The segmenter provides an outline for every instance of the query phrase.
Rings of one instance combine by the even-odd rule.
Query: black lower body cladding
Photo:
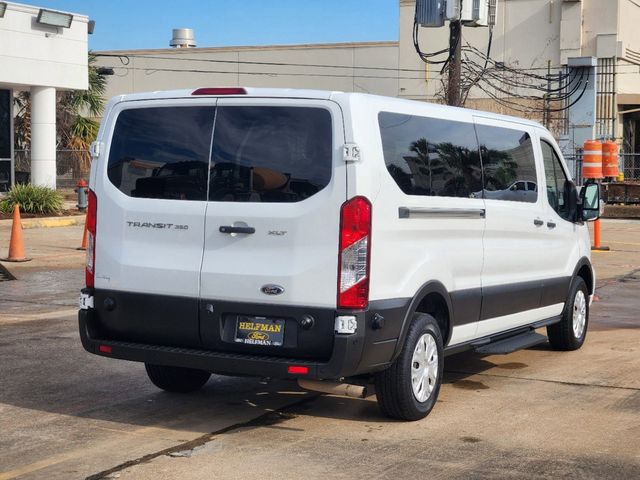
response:
[[[222,374],[282,377],[290,377],[288,365],[304,365],[308,367],[307,378],[334,379],[382,370],[393,361],[409,317],[418,305],[412,299],[371,300],[367,311],[338,311],[326,308],[230,302],[104,290],[86,292],[94,295],[94,308],[80,311],[80,331],[85,348],[90,352],[118,358],[157,364],[201,369]],[[530,282],[451,293],[450,327],[564,302],[570,281],[570,276],[547,281]],[[281,345],[246,344],[236,341],[239,320],[249,318],[275,319],[285,328]],[[354,315],[358,326],[356,334],[344,335],[334,333],[335,319],[339,315]]]
[[[409,299],[373,301],[366,311],[343,312],[332,309],[200,300],[187,298],[102,290],[94,290],[94,308],[79,311],[80,331],[83,344],[89,352],[112,357],[157,364],[197,368],[223,374],[280,377],[291,377],[287,369],[287,365],[303,365],[309,368],[308,378],[341,378],[380,369],[390,361],[396,346],[398,335],[409,306]],[[284,340],[281,346],[246,344],[236,342],[236,331],[239,320],[248,317],[261,317],[282,320],[284,327]],[[358,326],[356,334],[342,335],[334,333],[336,315],[355,315]]]

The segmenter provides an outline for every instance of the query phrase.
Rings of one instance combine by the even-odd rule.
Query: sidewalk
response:
[[[610,252],[592,251],[592,261],[596,270],[597,284],[601,285],[603,281],[623,276],[635,270],[640,269],[640,220],[625,220],[603,219],[601,223],[601,244],[610,247]],[[593,236],[593,224],[589,224],[590,230]]]

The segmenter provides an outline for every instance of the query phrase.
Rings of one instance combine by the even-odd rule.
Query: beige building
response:
[[[412,38],[416,0],[399,0],[400,15],[399,42],[384,42],[250,47],[186,48],[100,52],[100,65],[114,68],[114,75],[109,78],[108,95],[142,91],[216,85],[309,88],[364,92],[429,101],[442,101],[442,81],[439,65],[426,65],[416,53]],[[549,68],[552,73],[568,78],[565,70],[569,57],[596,57],[599,71],[597,78],[588,81],[597,85],[596,135],[615,136],[622,141],[626,151],[640,151],[640,112],[633,111],[640,106],[640,27],[640,0],[498,0],[498,12],[493,32],[492,59],[509,67],[544,76]],[[492,82],[499,90],[484,82],[471,89],[465,106],[529,117],[542,121],[541,102],[516,98],[531,93],[501,82],[501,72],[494,68]],[[449,28],[419,28],[420,46],[425,53],[448,47]],[[463,43],[486,53],[490,29],[464,27]],[[558,135],[571,136],[564,112],[555,112],[549,124]],[[482,58],[468,53],[479,65]],[[520,106],[513,110],[511,101]]]
[[[300,88],[363,92],[391,96],[398,95],[398,42],[371,42],[359,43],[242,47],[186,48],[97,52],[100,66],[113,67],[115,73],[109,78],[107,96],[144,91],[211,86],[234,86]]]

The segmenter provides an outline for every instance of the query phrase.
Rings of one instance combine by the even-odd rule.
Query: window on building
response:
[[[108,163],[108,176],[111,182],[124,193],[133,197],[187,200],[206,200],[210,150],[215,110],[214,107],[195,106],[191,107],[164,107],[129,109],[121,112],[118,117],[112,139]]]
[[[484,198],[493,199],[536,203],[538,195],[535,159],[531,138],[528,133],[520,130],[481,125],[476,125],[476,130],[480,147],[484,172]]]
[[[454,197],[473,197],[481,193],[482,185],[481,164],[473,124],[469,123],[387,112],[380,112],[378,118],[385,162],[389,172],[397,184],[404,193],[411,195]]]
[[[573,214],[569,200],[569,196],[571,193],[571,183],[568,179],[562,167],[560,159],[555,150],[547,141],[541,141],[547,189],[547,196],[549,204],[558,214],[562,218],[569,221],[573,218]]]

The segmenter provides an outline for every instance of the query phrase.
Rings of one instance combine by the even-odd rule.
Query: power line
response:
[[[166,68],[150,67],[133,67],[123,65],[119,66],[115,65],[106,68],[120,69],[138,71],[145,71],[151,74],[155,72],[193,73],[212,74],[241,75],[274,76],[290,76],[313,77],[346,78],[375,79],[410,80],[424,80],[424,76],[416,77],[384,76],[349,74],[328,74],[316,73],[312,74],[306,73],[269,72],[243,71],[229,71],[211,70],[189,69]]]

